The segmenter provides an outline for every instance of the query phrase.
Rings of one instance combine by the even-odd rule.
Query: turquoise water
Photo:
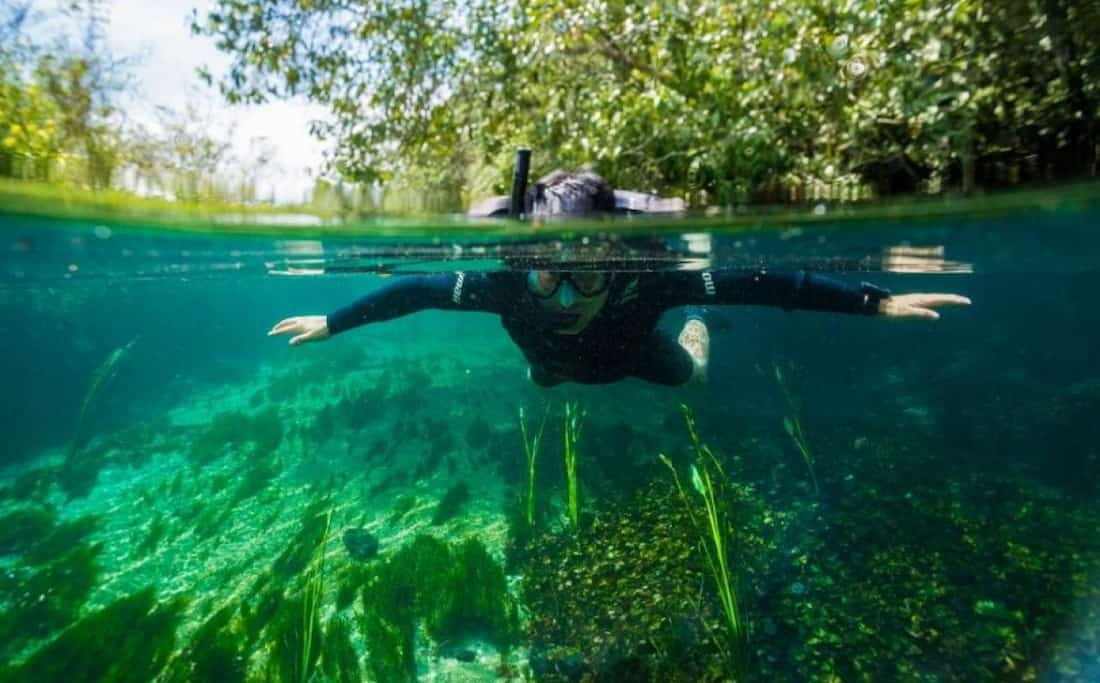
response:
[[[1100,680],[1100,433],[1100,364],[1094,350],[1100,315],[1095,303],[1100,211],[1090,201],[1060,202],[1056,193],[1032,203],[862,218],[723,218],[595,226],[583,239],[627,238],[663,246],[610,264],[612,270],[805,268],[905,292],[953,292],[973,299],[932,322],[736,307],[709,310],[711,353],[708,383],[670,389],[629,379],[612,385],[537,387],[527,379],[525,361],[491,314],[426,311],[297,348],[265,333],[286,316],[329,313],[394,277],[426,272],[504,268],[521,256],[528,263],[555,263],[570,226],[546,225],[535,235],[420,231],[414,239],[316,234],[297,240],[292,229],[226,237],[109,220],[79,221],[0,213],[5,446],[0,464],[0,678],[13,681],[520,680]],[[711,475],[727,564],[724,594],[707,516],[702,474]],[[570,518],[565,405],[583,412],[575,444],[577,517]],[[523,408],[528,445],[545,417],[532,490],[519,409]],[[693,449],[682,406],[687,406],[712,457]],[[675,335],[684,313],[671,310],[660,324]],[[736,620],[724,609],[723,594],[736,598]]]

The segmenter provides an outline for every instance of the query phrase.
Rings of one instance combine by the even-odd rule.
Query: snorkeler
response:
[[[676,340],[658,329],[658,321],[669,308],[724,305],[759,305],[854,314],[938,319],[937,306],[970,304],[969,298],[953,294],[895,294],[867,283],[853,285],[813,273],[728,270],[632,272],[607,272],[593,268],[616,248],[614,241],[576,247],[564,267],[488,272],[455,272],[399,277],[332,314],[289,317],[275,324],[267,335],[291,335],[290,345],[319,341],[362,325],[389,320],[427,309],[491,312],[500,316],[502,325],[529,362],[531,380],[546,388],[563,382],[608,383],[631,377],[667,386],[705,379],[710,334],[700,315],[690,312]],[[604,179],[588,171],[575,174],[558,172],[543,179],[524,197],[528,216],[581,215],[621,211],[620,196],[636,203],[642,195],[613,191]]]

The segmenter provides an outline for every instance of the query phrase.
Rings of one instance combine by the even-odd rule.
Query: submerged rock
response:
[[[378,553],[378,541],[376,537],[365,529],[360,528],[346,529],[343,535],[344,544],[349,554],[355,559],[364,561],[372,558]]]

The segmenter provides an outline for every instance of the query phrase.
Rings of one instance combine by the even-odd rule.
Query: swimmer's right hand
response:
[[[289,344],[295,346],[308,342],[321,341],[328,338],[330,334],[327,324],[327,317],[323,315],[318,316],[300,316],[287,318],[275,324],[273,328],[268,332],[268,336],[285,335],[295,335],[289,340]]]

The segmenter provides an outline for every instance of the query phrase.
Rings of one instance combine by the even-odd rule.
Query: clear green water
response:
[[[1100,364],[1095,353],[1100,212],[1085,187],[1068,191],[845,214],[691,218],[678,221],[542,226],[536,235],[448,221],[352,226],[352,238],[331,229],[247,226],[220,236],[209,221],[174,223],[107,212],[70,214],[34,201],[0,210],[4,450],[0,467],[0,679],[17,681],[472,680],[1097,680],[1100,643]],[[614,269],[713,268],[810,269],[903,291],[954,291],[974,301],[932,323],[740,307],[709,311],[712,350],[708,384],[671,389],[629,380],[610,385],[537,388],[526,379],[526,364],[493,315],[426,311],[297,348],[265,335],[275,321],[290,315],[326,314],[387,281],[410,273],[501,268],[506,254],[553,261],[559,240],[603,235],[659,239],[668,249],[619,261]],[[721,471],[717,495],[728,516],[727,555],[744,639],[733,639],[706,554],[705,508],[689,471],[695,457],[680,406],[689,405]],[[563,407],[572,401],[586,411],[576,444],[580,528],[569,521]],[[534,527],[525,524],[528,478],[519,408],[531,437],[544,413],[548,419],[535,466]],[[371,559],[345,532],[361,528],[379,543]],[[684,318],[672,310],[661,324],[674,334]],[[684,488],[682,496],[659,454],[666,454]]]

